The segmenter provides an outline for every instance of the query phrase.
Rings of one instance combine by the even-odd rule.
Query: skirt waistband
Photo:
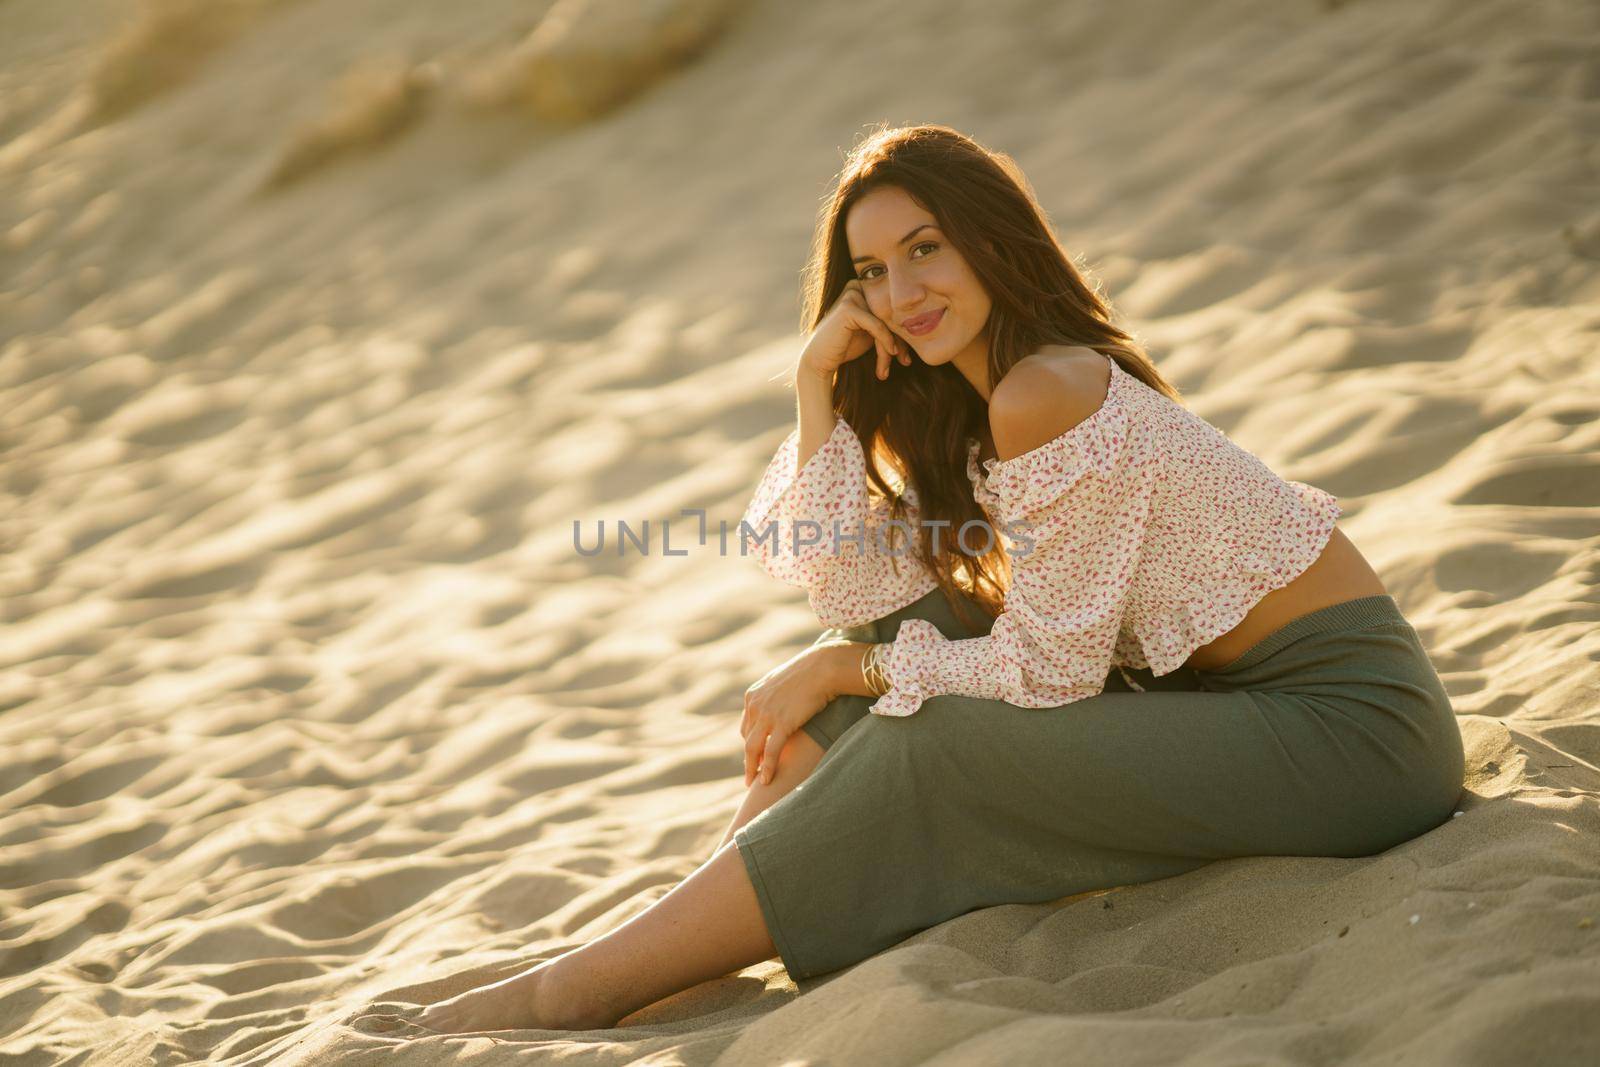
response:
[[[1358,598],[1321,608],[1294,619],[1257,642],[1228,664],[1210,673],[1219,674],[1246,669],[1259,663],[1293,642],[1312,634],[1358,629],[1387,624],[1409,625],[1392,596],[1386,593]]]

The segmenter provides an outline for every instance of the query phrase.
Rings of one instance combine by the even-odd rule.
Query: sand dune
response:
[[[0,1060],[26,1065],[526,1062],[570,1054],[607,1062],[1577,1063],[1600,1058],[1600,571],[1600,18],[1585,4],[1553,2],[1154,5],[657,3],[85,3],[0,6],[0,863]],[[791,397],[771,379],[797,352],[795,288],[818,198],[856,130],[877,119],[946,122],[1018,157],[1063,236],[1194,408],[1281,472],[1337,494],[1343,523],[1421,633],[1459,710],[1470,770],[1459,818],[1369,859],[1251,858],[1082,899],[975,911],[802,990],[775,960],[650,1006],[611,1032],[409,1040],[383,1006],[428,1001],[587,940],[653,902],[709,855],[741,798],[738,700],[748,682],[817,634],[804,597],[715,546],[792,420]],[[579,555],[571,526],[649,520],[652,551]],[[714,537],[696,546],[682,508],[705,508]],[[688,556],[661,555],[661,520]]]

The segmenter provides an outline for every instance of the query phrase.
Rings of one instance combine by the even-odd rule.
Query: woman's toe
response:
[[[459,1032],[457,1018],[454,1012],[443,1003],[430,1006],[416,1016],[414,1021],[425,1028],[440,1033],[450,1033]]]

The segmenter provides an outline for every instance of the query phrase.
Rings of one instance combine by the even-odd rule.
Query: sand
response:
[[[1600,1056],[1600,12],[1577,2],[1059,5],[695,3],[519,5],[513,2],[9,2],[0,15],[0,1057],[18,1065],[621,1062],[681,1063],[1578,1064]],[[1421,634],[1458,708],[1470,769],[1458,816],[1414,841],[1367,859],[1252,857],[1082,899],[971,912],[836,975],[797,987],[776,959],[657,1003],[611,1031],[407,1039],[374,1024],[373,1005],[432,1000],[599,935],[658,898],[706,859],[741,800],[740,693],[819,631],[802,595],[716,545],[792,420],[792,397],[774,379],[799,350],[797,284],[817,203],[855,132],[875,120],[950,123],[1020,160],[1064,240],[1196,410],[1281,472],[1337,494],[1342,522]],[[571,528],[649,520],[651,551],[579,555]],[[705,508],[713,537],[701,546],[683,509]]]

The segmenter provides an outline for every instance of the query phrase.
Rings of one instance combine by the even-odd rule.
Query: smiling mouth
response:
[[[915,335],[924,335],[936,327],[942,320],[944,309],[940,309],[939,311],[907,321],[902,324],[908,333]]]

